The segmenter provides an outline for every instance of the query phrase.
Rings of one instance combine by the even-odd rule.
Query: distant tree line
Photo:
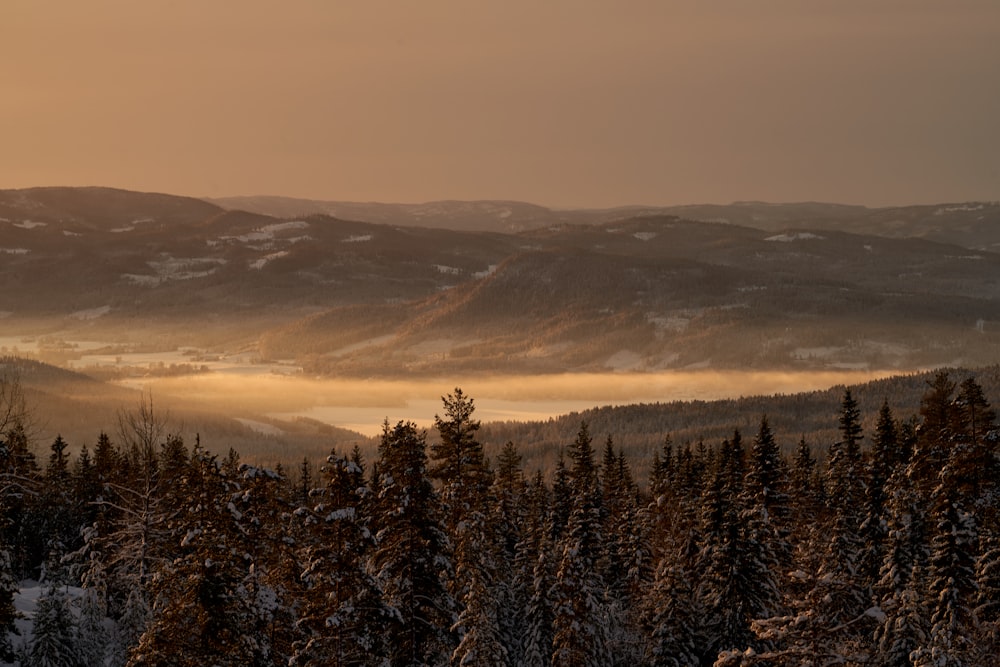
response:
[[[764,415],[752,438],[736,431],[718,443],[675,446],[666,434],[654,457],[647,489],[635,484],[630,463],[610,437],[596,449],[586,422],[560,455],[551,481],[524,472],[517,446],[508,442],[493,462],[484,457],[473,400],[458,389],[444,398],[433,441],[411,422],[384,423],[376,461],[364,461],[359,451],[333,452],[317,471],[305,459],[295,472],[246,465],[234,450],[222,459],[169,433],[149,401],[120,416],[114,440],[105,433],[71,461],[62,438],[55,438],[46,461],[37,461],[15,413],[6,423],[0,449],[0,648],[3,660],[22,665],[339,665],[718,666],[867,665],[935,667],[994,664],[1000,649],[1000,433],[994,412],[974,378],[957,383],[941,371],[928,384],[917,416],[900,421],[885,401],[870,434],[863,433],[861,412],[849,389],[843,394],[835,439],[818,465],[816,449],[802,439],[792,456],[784,456]],[[30,642],[17,639],[14,597],[26,577],[44,583]]]

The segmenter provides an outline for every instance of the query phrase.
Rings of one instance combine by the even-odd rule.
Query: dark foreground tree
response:
[[[385,423],[379,450],[378,473],[378,491],[373,518],[378,546],[372,560],[374,572],[381,586],[391,617],[384,629],[389,663],[394,667],[446,664],[455,648],[455,641],[451,629],[455,621],[455,604],[445,585],[452,572],[449,541],[442,525],[440,502],[428,476],[425,435],[411,422],[401,422],[392,427]]]

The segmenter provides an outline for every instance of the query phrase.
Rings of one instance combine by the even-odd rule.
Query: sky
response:
[[[1000,199],[1000,2],[993,0],[190,0],[5,0],[0,5],[0,189],[50,185],[97,185],[198,196],[275,195],[346,201],[419,202],[444,199],[510,199],[558,207],[724,203],[739,200],[840,202],[876,206]]]

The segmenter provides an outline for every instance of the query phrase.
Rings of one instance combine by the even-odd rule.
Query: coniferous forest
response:
[[[149,403],[122,415],[116,427],[71,458],[61,437],[52,442],[46,457],[34,455],[22,423],[7,418],[0,448],[0,661],[21,665],[336,666],[340,665],[771,666],[865,665],[938,667],[995,665],[1000,651],[1000,436],[995,413],[976,380],[939,373],[929,382],[917,415],[896,415],[887,399],[871,432],[862,431],[862,415],[849,390],[843,394],[836,442],[800,442],[786,458],[762,414],[756,433],[734,432],[720,442],[673,443],[668,432],[654,458],[648,488],[640,488],[612,436],[596,444],[584,422],[550,474],[523,470],[517,444],[509,442],[492,462],[484,457],[473,400],[459,389],[448,395],[430,433],[407,422],[385,423],[376,460],[364,460],[358,451],[332,451],[321,470],[304,463],[271,470],[243,463],[235,450],[223,458],[169,433]],[[25,579],[42,585],[30,637],[19,636],[15,599]]]

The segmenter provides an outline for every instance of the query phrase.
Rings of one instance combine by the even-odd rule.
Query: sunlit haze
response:
[[[336,2],[136,2],[120,0],[30,2],[13,0],[0,11],[0,123],[4,158],[0,162],[0,189],[46,185],[99,185],[200,196],[267,194],[346,200],[516,199],[572,207],[704,202],[817,200],[882,205],[1000,198],[1000,86],[1000,4],[993,0],[800,2],[680,1],[597,2],[593,0],[473,3],[456,0]]]
[[[425,428],[431,428],[434,416],[442,411],[440,397],[452,392],[456,384],[477,401],[477,417],[485,421],[523,421],[544,420],[554,415],[584,410],[596,406],[727,398],[788,393],[824,389],[834,385],[858,383],[892,374],[886,371],[833,371],[807,373],[732,371],[679,371],[655,374],[605,373],[463,378],[406,380],[314,379],[269,375],[243,376],[223,373],[136,381],[134,385],[171,401],[183,400],[231,412],[266,413],[273,417],[287,419],[298,415],[306,416],[372,436],[380,434],[384,421],[410,420]]]

